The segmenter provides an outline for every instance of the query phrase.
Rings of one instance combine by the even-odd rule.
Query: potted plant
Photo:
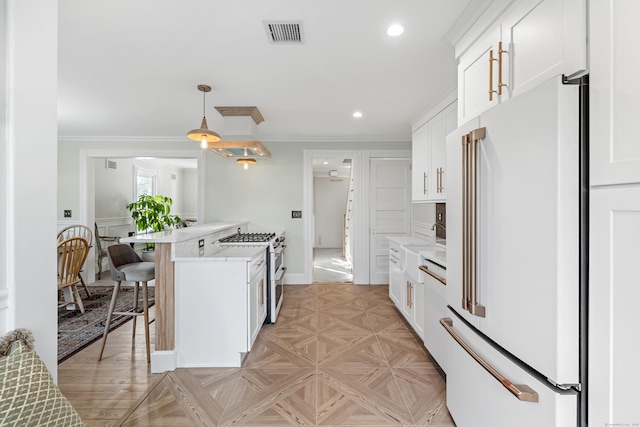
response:
[[[127,205],[127,209],[131,212],[132,217],[136,224],[138,232],[153,232],[162,231],[176,226],[182,223],[181,218],[170,213],[170,208],[173,202],[171,198],[166,196],[158,195],[153,196],[149,195],[141,195],[138,200]],[[147,243],[147,252],[154,250],[155,245],[152,243]]]

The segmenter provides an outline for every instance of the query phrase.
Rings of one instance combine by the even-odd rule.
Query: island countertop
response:
[[[231,222],[218,222],[189,227],[167,230],[159,232],[138,234],[120,239],[120,243],[178,243],[225,230],[240,227],[246,227],[249,221],[239,221]]]

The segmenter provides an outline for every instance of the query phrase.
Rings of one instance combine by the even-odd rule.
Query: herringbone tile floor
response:
[[[391,425],[454,426],[445,403],[445,384],[441,372],[420,341],[411,331],[389,299],[387,286],[356,286],[348,284],[315,284],[300,286],[286,286],[285,301],[276,325],[265,325],[241,368],[219,368],[181,369],[165,374],[120,421],[127,426],[241,426],[287,426],[292,425],[321,426],[386,426]]]

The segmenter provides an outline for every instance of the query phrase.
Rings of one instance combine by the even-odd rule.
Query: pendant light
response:
[[[197,89],[203,93],[203,117],[201,125],[199,129],[194,129],[188,132],[187,136],[193,140],[200,141],[200,147],[204,149],[208,148],[208,142],[218,142],[221,138],[219,134],[215,132],[208,129],[205,113],[206,108],[205,97],[206,93],[211,91],[211,87],[207,85],[201,85],[203,84],[197,86]]]
[[[235,161],[240,165],[244,165],[244,169],[247,170],[249,165],[252,165],[257,163],[255,159],[251,158],[247,158],[247,149],[245,146],[244,150],[244,154],[245,158],[240,158]]]
[[[244,165],[244,169],[247,170],[249,165],[253,165],[257,163],[258,162],[254,159],[250,158],[240,158],[236,160],[237,163],[241,165]]]

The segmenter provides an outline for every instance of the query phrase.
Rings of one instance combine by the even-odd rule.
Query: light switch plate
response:
[[[64,210],[64,217],[67,218],[71,218],[72,216],[72,211],[70,210]]]
[[[291,213],[291,217],[294,218],[302,218],[302,212],[300,211],[292,211]]]

